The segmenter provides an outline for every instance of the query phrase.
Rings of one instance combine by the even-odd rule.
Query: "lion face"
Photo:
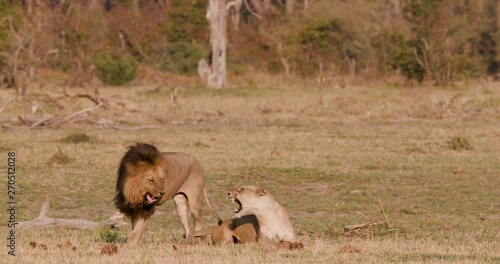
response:
[[[123,186],[123,194],[130,207],[141,207],[139,206],[151,207],[157,204],[166,191],[166,173],[163,166],[158,164],[153,165],[142,162],[136,163],[138,164],[128,163],[125,166],[128,177],[125,178]]]
[[[144,205],[149,206],[155,205],[157,201],[159,201],[166,191],[165,180],[165,173],[162,168],[158,167],[152,167],[144,172],[142,175],[138,175],[136,176],[142,178],[141,196],[143,200]]]
[[[268,199],[268,195],[266,191],[259,187],[251,186],[242,186],[228,193],[228,197],[231,202],[237,203],[239,207],[235,211],[237,217],[242,217],[240,216],[251,214],[255,214],[261,205],[266,204],[266,200]]]

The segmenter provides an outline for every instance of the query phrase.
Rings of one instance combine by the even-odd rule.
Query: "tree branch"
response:
[[[247,1],[248,0],[244,0],[244,3],[247,8],[247,9],[251,14],[255,16],[259,19],[261,20],[264,18],[262,17],[257,13],[251,9]]]

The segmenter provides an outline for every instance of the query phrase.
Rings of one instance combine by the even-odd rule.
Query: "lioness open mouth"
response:
[[[157,201],[157,197],[156,197],[152,195],[149,192],[145,194],[145,203],[149,205],[150,205],[156,202]]]
[[[239,207],[240,208],[235,209],[235,213],[239,213],[242,209],[242,205],[240,201],[238,199],[234,199],[232,198],[229,200],[233,203],[237,203]]]

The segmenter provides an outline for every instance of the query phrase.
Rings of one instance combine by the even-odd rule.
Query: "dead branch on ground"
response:
[[[99,95],[99,90],[96,88],[94,91],[94,95],[89,94],[88,90],[86,93],[78,93],[71,95],[73,94],[68,93],[66,89],[64,87],[62,93],[63,95],[57,98],[56,100],[59,100],[63,98],[72,98],[70,99],[79,98],[83,98],[88,99],[97,105],[105,103],[106,105],[107,103],[107,102],[104,98]]]
[[[96,229],[100,227],[108,226],[115,227],[122,227],[128,224],[123,221],[123,217],[119,217],[115,214],[108,219],[101,222],[95,222],[90,220],[82,219],[69,219],[51,218],[47,216],[50,209],[49,205],[49,201],[48,196],[42,205],[39,216],[33,220],[20,222],[17,224],[17,228],[35,228],[55,226],[59,226],[80,229]]]
[[[102,104],[102,102],[96,106],[90,107],[70,114],[65,116],[51,115],[45,115],[41,117],[38,117],[34,115],[28,115],[18,116],[18,119],[25,125],[31,127],[29,128],[34,128],[39,126],[52,127],[58,127],[63,124],[70,123],[80,120],[84,119],[87,112],[93,111],[98,109]]]
[[[2,112],[15,100],[13,99],[9,101],[4,107],[0,108],[0,112]]]
[[[364,217],[369,221],[365,223],[346,226],[344,226],[340,233],[343,235],[351,237],[360,237],[365,238],[369,237],[380,236],[391,233],[397,231],[397,229],[393,228],[389,222],[389,219],[386,213],[380,198],[378,198],[378,205],[381,212],[378,216],[369,216],[360,212],[356,212],[360,215]]]

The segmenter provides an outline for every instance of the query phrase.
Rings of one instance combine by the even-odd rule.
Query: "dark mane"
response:
[[[126,164],[132,164],[136,165],[140,162],[145,162],[154,165],[157,159],[160,155],[160,152],[155,146],[143,143],[138,143],[135,145],[129,146],[127,151],[123,157],[120,163],[118,171],[116,189],[116,195],[114,199],[115,205],[123,212],[127,214],[127,212],[130,209],[126,206],[127,202],[123,193],[124,185],[125,181],[129,174],[126,167]]]

